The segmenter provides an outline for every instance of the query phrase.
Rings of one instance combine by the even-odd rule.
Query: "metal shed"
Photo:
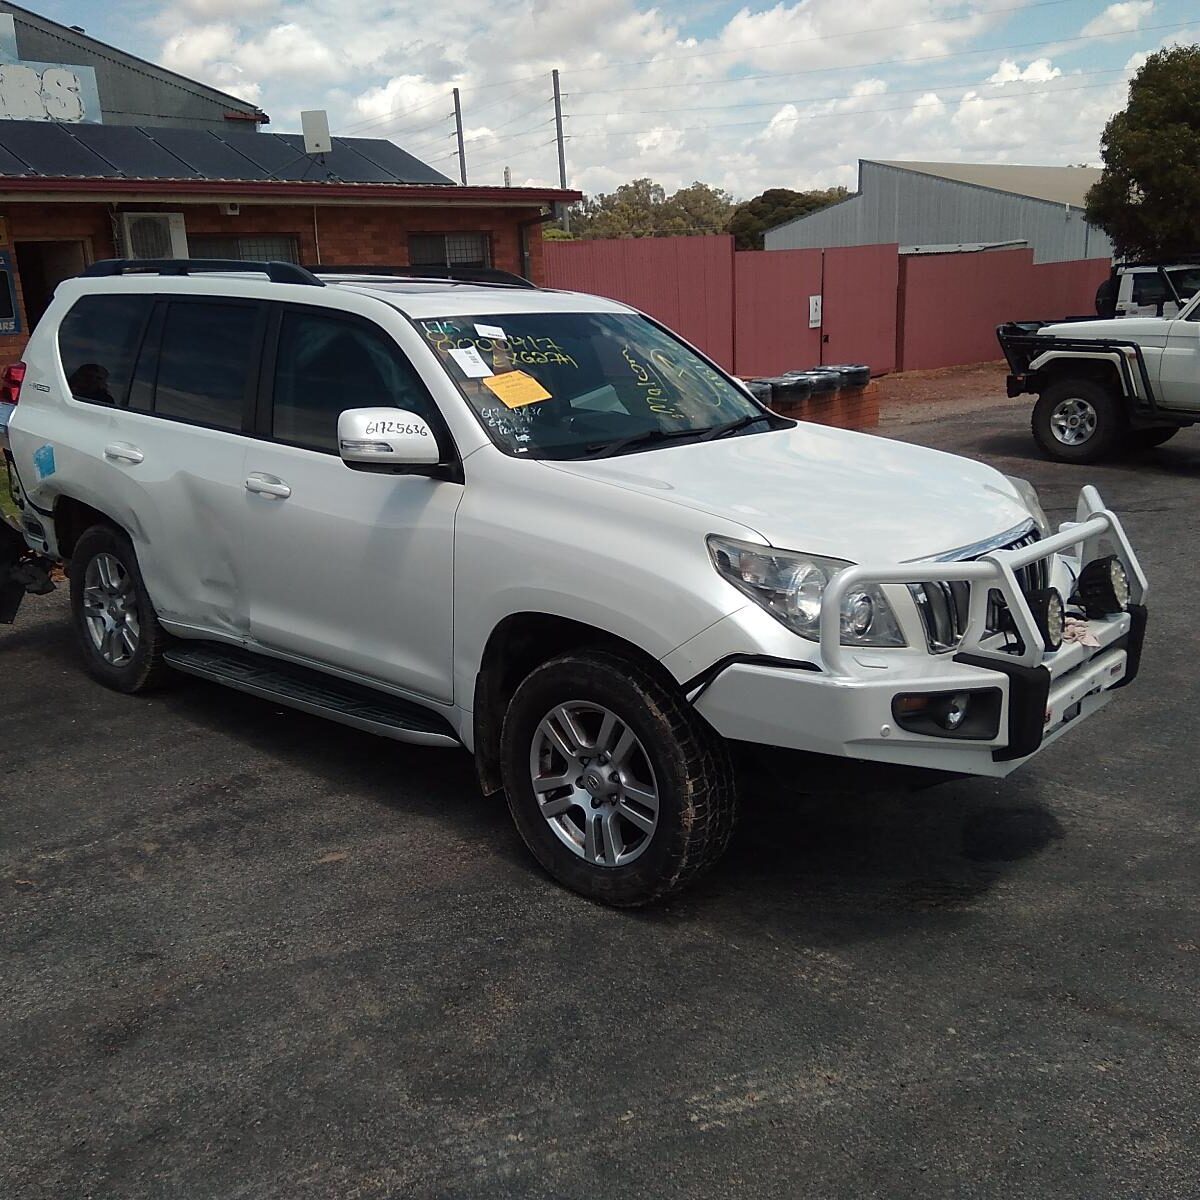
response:
[[[909,246],[985,242],[1025,241],[1033,248],[1035,263],[1111,257],[1112,247],[1106,235],[1083,220],[1086,192],[1101,174],[1094,168],[860,160],[858,192],[841,202],[766,232],[766,250],[818,248],[895,243]]]

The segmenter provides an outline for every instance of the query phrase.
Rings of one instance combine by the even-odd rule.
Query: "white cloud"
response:
[[[549,75],[561,67],[570,182],[588,191],[608,190],[638,175],[652,175],[670,190],[700,178],[744,198],[771,186],[813,187],[855,183],[859,157],[1054,162],[1094,161],[1102,124],[1125,100],[1125,82],[1110,75],[1076,81],[1075,74],[1093,69],[1078,46],[1042,47],[1019,59],[973,52],[988,44],[980,35],[1008,20],[1001,40],[1026,41],[1010,16],[988,14],[996,0],[755,0],[695,37],[695,9],[679,0],[572,0],[515,0],[487,7],[474,0],[393,0],[369,11],[337,0],[204,0],[181,0],[182,11],[158,3],[159,61],[186,74],[256,100],[274,117],[273,129],[293,129],[303,108],[328,108],[334,132],[391,138],[439,169],[456,175],[450,89],[461,88],[470,182],[500,184],[505,163],[516,181],[557,183]],[[1143,21],[1148,0],[1110,6],[1105,19]]]
[[[1063,75],[1059,68],[1052,66],[1048,58],[1040,58],[1032,61],[1022,70],[1015,61],[1004,59],[995,73],[989,77],[987,82],[994,85],[1002,85],[1012,82],[1047,82]]]
[[[1090,36],[1113,33],[1125,33],[1137,31],[1153,11],[1155,6],[1153,0],[1124,0],[1121,2],[1110,5],[1100,14],[1084,25],[1080,32],[1080,36]]]

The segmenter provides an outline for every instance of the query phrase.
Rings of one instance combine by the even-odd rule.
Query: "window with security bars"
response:
[[[488,234],[480,232],[471,233],[411,235],[409,239],[409,258],[411,266],[448,266],[491,267],[490,239]]]
[[[273,235],[234,237],[219,235],[197,235],[188,233],[188,250],[190,257],[244,261],[277,261],[299,263],[298,241],[295,237],[284,235]]]

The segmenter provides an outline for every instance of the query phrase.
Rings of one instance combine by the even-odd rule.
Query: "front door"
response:
[[[1188,319],[1179,319],[1170,323],[1159,374],[1159,388],[1162,405],[1172,409],[1200,411],[1200,305],[1192,309]]]
[[[436,428],[441,419],[417,374],[391,336],[368,320],[323,309],[286,305],[278,309],[272,381],[259,432],[246,457],[242,516],[251,637],[262,646],[377,680],[420,697],[448,703],[452,700],[452,583],[454,518],[464,490],[459,484],[424,477],[365,473],[348,468],[337,455],[336,418],[344,409],[393,405],[420,413]]]

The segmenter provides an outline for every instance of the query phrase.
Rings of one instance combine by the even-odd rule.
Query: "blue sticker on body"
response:
[[[56,467],[54,449],[52,445],[47,444],[38,448],[33,455],[33,462],[36,474],[39,480],[43,480],[56,473]]]

